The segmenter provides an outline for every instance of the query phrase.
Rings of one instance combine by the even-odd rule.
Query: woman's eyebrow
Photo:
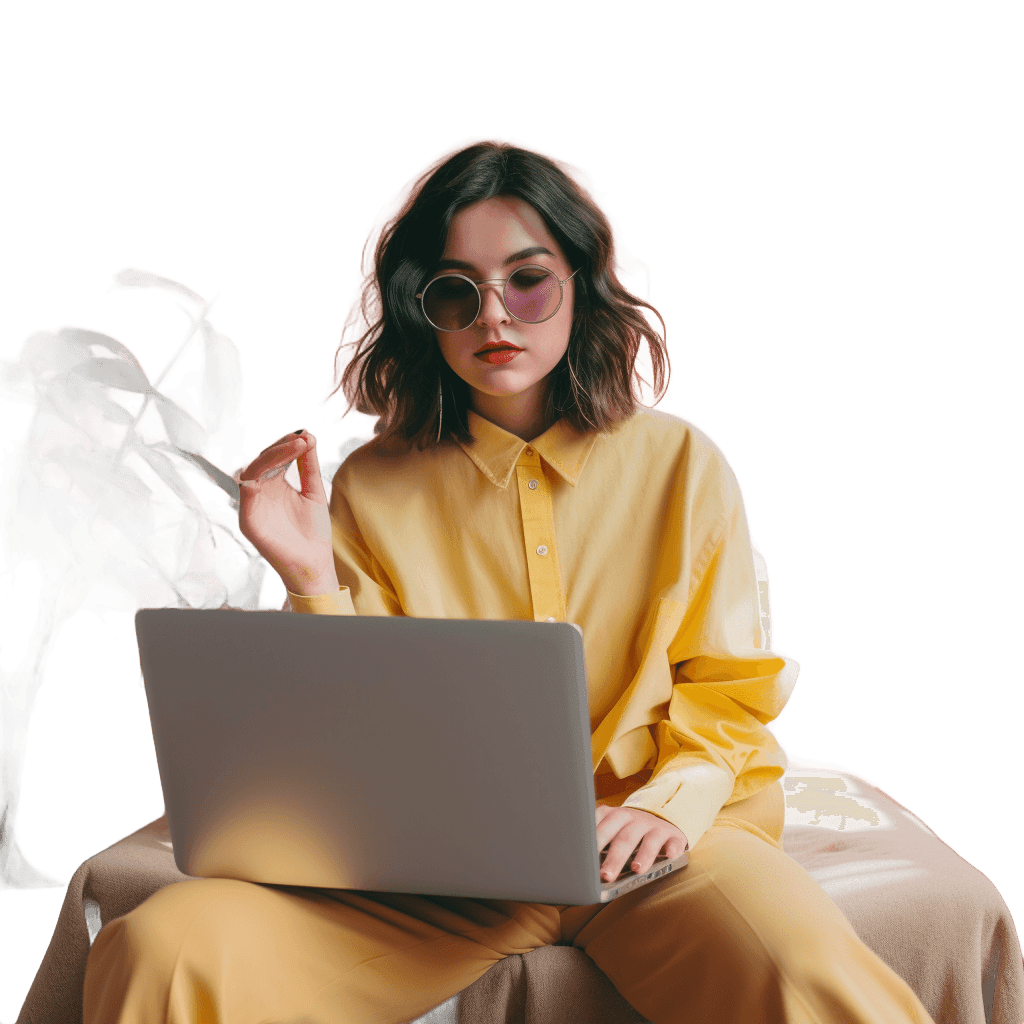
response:
[[[533,256],[543,254],[555,256],[550,250],[543,246],[532,246],[521,250],[509,256],[503,261],[504,265],[508,265],[519,260]],[[453,269],[474,271],[477,269],[473,264],[463,261],[452,259],[441,259],[436,266],[436,270],[447,269]]]

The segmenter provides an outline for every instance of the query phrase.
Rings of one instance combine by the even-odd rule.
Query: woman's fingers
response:
[[[283,471],[291,461],[295,459],[299,453],[299,445],[284,443],[271,446],[259,454],[242,472],[240,482],[255,483],[270,479],[279,474],[273,470]],[[299,438],[292,438],[297,442]]]
[[[306,497],[326,500],[325,492],[317,455],[315,438],[308,433],[303,436],[308,439],[308,444],[297,456],[297,464],[300,476],[301,494]]]
[[[645,836],[630,865],[631,869],[637,873],[641,873],[649,869],[663,848],[667,846],[669,841],[665,839],[656,832],[652,831]]]
[[[292,592],[302,593],[298,588],[312,581],[327,580],[334,572],[331,519],[315,448],[316,438],[304,431],[300,434],[287,435],[268,447],[239,474],[239,524],[241,532],[275,570]],[[298,490],[284,479],[277,480],[296,459],[301,484]]]
[[[629,838],[628,833],[634,837],[633,847],[645,831],[643,824],[633,812],[633,808],[617,807],[600,807],[595,810],[595,814],[598,818],[597,831],[598,850],[602,849],[611,842],[613,846],[617,841],[620,847]]]
[[[601,872],[603,880],[609,881],[618,876],[630,855],[640,843],[643,833],[643,827],[640,823],[631,822],[619,830],[614,836],[608,846],[608,850],[603,862]],[[601,840],[599,835],[598,843],[601,850]]]
[[[645,836],[631,863],[631,870],[638,874],[649,870],[657,858],[662,854],[668,859],[673,859],[680,856],[686,851],[687,843],[685,839],[681,838],[678,830],[673,830],[673,834],[665,837],[662,830],[654,830]]]
[[[299,459],[300,480],[302,476],[303,458],[313,454],[312,464],[319,475],[319,466],[315,454],[315,437],[304,431],[301,437],[293,433],[285,436],[263,450],[242,472],[239,482],[263,482],[274,478],[284,472],[292,461]],[[303,481],[303,493],[307,494],[305,481]]]
[[[596,807],[595,814],[597,825],[597,838],[599,851],[608,845],[608,851],[602,865],[601,876],[606,882],[614,879],[622,870],[631,854],[630,869],[638,873],[648,870],[663,849],[667,857],[673,858],[682,854],[686,848],[686,838],[679,829],[657,816],[636,808],[622,808]]]

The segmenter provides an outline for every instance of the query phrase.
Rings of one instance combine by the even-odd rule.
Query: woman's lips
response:
[[[486,361],[493,364],[499,364],[508,363],[523,350],[517,349],[509,349],[489,349],[476,354],[476,358]]]

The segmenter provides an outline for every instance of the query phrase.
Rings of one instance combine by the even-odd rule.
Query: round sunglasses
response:
[[[555,315],[562,303],[564,286],[580,268],[561,281],[553,271],[540,265],[526,265],[516,269],[508,278],[477,282],[462,274],[451,272],[432,279],[416,297],[420,300],[424,316],[435,329],[450,333],[463,332],[475,323],[482,307],[480,284],[502,284],[502,301],[507,312],[516,320],[526,323],[541,323]]]

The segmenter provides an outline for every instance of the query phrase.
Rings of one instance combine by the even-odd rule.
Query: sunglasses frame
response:
[[[482,293],[479,285],[490,284],[501,284],[500,296],[503,307],[510,316],[522,323],[542,323],[552,318],[560,309],[564,296],[564,286],[581,268],[577,268],[564,280],[558,279],[557,273],[550,268],[535,264],[528,264],[516,268],[506,279],[493,279],[477,282],[463,274],[455,272],[446,272],[431,279],[415,297],[420,300],[421,309],[426,320],[434,329],[446,333],[459,333],[470,328],[476,323],[482,308]],[[553,312],[541,320],[535,321],[523,320],[511,312],[507,305],[504,292],[508,282],[519,271],[532,268],[540,269],[551,275],[560,285],[560,295],[558,304]],[[468,325],[456,331],[449,331],[434,324],[427,315],[423,298],[427,289],[435,282],[447,277],[457,277],[469,282],[476,290],[478,301],[477,311]]]

